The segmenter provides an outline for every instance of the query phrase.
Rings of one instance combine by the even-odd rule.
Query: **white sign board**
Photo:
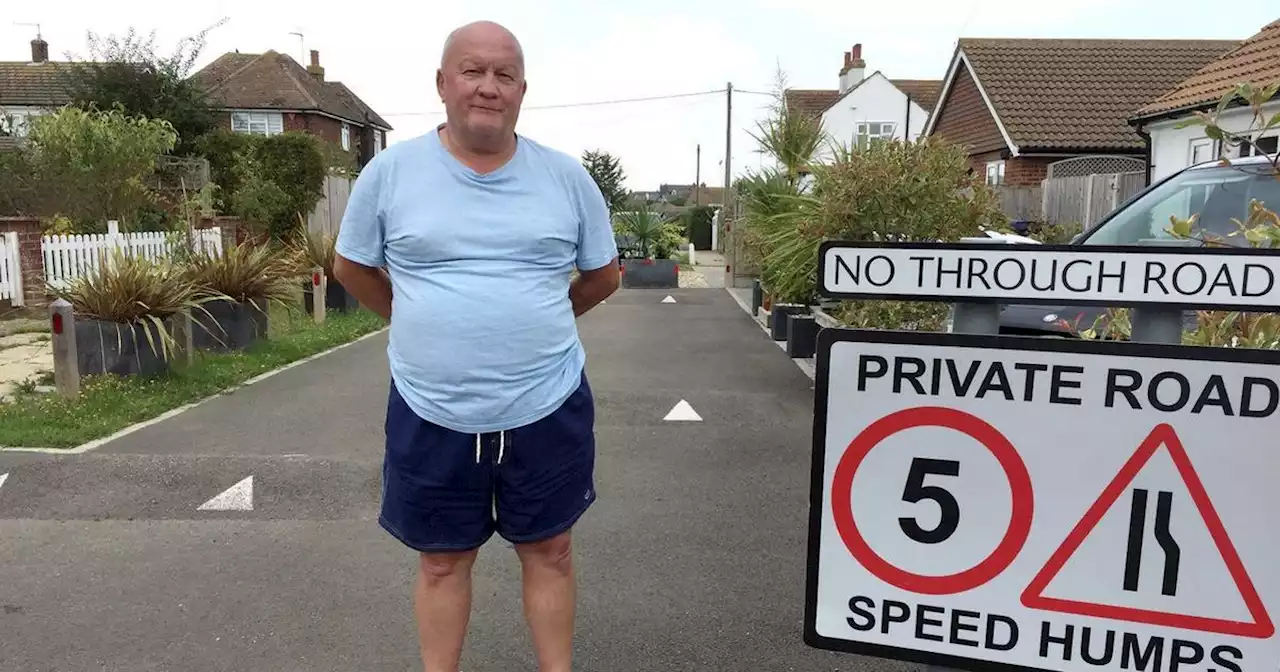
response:
[[[1155,304],[1200,309],[1280,309],[1280,249],[1178,247],[1152,246],[1148,248],[1095,246],[1015,245],[1004,243],[888,243],[825,241],[819,252],[819,293],[830,298],[922,300],[1072,305],[1126,305]]]
[[[1280,612],[1280,538],[1275,491],[1280,480],[1280,367],[1275,352],[1045,339],[831,329],[820,334],[805,630],[810,646],[974,670],[1234,672],[1280,669],[1280,645],[1273,616]]]

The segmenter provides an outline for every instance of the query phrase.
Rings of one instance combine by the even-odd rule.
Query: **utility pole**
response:
[[[733,279],[736,271],[733,267],[736,262],[734,251],[736,246],[728,241],[730,231],[729,216],[731,197],[731,147],[732,125],[732,96],[733,86],[731,82],[727,82],[726,89],[726,142],[724,164],[724,182],[721,213],[721,219],[723,233],[721,239],[726,258],[726,274],[727,286],[734,286]]]
[[[700,206],[700,142],[696,147],[696,159],[695,182],[695,204],[694,202],[695,207]]]

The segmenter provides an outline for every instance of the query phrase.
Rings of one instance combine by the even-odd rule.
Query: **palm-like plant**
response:
[[[615,217],[614,231],[626,238],[624,247],[633,248],[642,259],[652,259],[662,240],[665,230],[673,223],[672,219],[650,209],[646,203],[637,209],[618,213]]]

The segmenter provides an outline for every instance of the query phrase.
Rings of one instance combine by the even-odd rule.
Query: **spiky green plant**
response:
[[[245,243],[226,245],[220,253],[199,254],[192,256],[186,265],[185,272],[187,279],[201,296],[213,296],[242,303],[266,301],[287,304],[294,295],[299,278],[297,252],[288,246],[264,244],[258,245]]]
[[[141,255],[118,249],[102,255],[98,264],[65,284],[56,284],[49,287],[50,293],[69,302],[79,317],[127,325],[141,325],[152,351],[167,360],[173,348],[173,340],[165,321],[181,312],[200,309],[202,303],[218,297],[202,293],[183,267],[165,259],[149,259]]]

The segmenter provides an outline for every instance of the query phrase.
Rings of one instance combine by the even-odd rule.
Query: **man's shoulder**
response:
[[[520,135],[519,139],[525,143],[530,152],[539,162],[565,176],[574,178],[578,178],[587,174],[585,169],[577,159],[568,153],[537,141],[524,135]]]

